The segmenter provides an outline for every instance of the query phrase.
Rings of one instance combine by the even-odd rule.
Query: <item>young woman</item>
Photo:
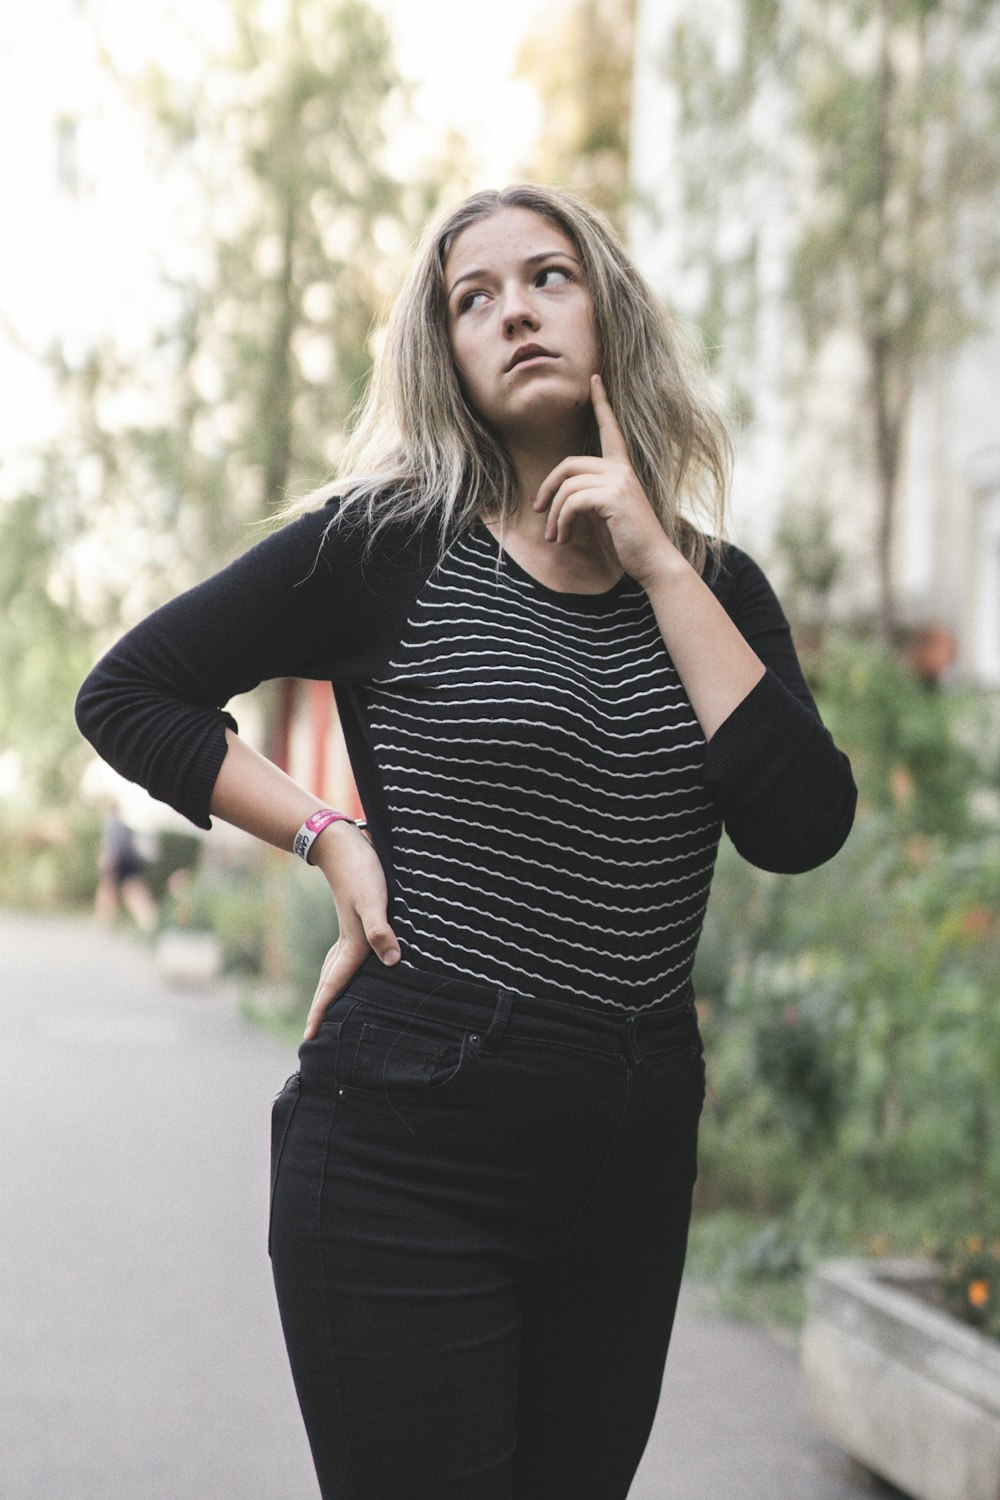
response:
[[[624,1500],[654,1418],[683,1265],[705,1080],[690,977],[722,826],[747,860],[771,870],[803,871],[833,856],[849,832],[856,795],[849,767],[818,718],[773,591],[747,555],[718,541],[729,448],[694,356],[602,218],[569,194],[532,186],[476,195],[430,229],[399,300],[337,491],[131,631],[97,666],[79,694],[78,723],[104,757],[204,828],[215,815],[318,866],[330,886],[340,931],[320,976],[296,1072],[273,1105],[270,1251],[289,1357],[324,1500]],[[242,743],[225,702],[263,680],[288,675],[332,681],[370,836]]]

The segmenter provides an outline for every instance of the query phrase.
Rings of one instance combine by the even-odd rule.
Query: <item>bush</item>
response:
[[[96,869],[100,838],[100,822],[95,812],[85,807],[70,806],[55,816],[46,811],[4,809],[0,814],[0,904],[13,908],[46,910],[79,909],[92,904],[96,887]]]
[[[224,972],[265,979],[270,985],[287,989],[289,1008],[304,1015],[316,987],[323,960],[337,936],[336,911],[328,888],[318,871],[306,869],[300,862],[260,848],[238,859],[208,859],[199,871],[186,879],[171,881],[172,892],[163,912],[166,923],[212,931],[220,941]]]
[[[771,1276],[789,1244],[800,1247],[788,1259],[789,1275],[800,1275],[813,1255],[891,1241],[899,1252],[940,1242],[954,1223],[984,1223],[990,1205],[1000,1200],[1000,1029],[996,1021],[996,977],[1000,972],[1000,839],[979,813],[995,772],[988,753],[972,754],[969,726],[986,722],[975,702],[929,689],[878,647],[838,639],[813,667],[827,722],[853,762],[862,798],[858,820],[844,851],[822,868],[796,877],[770,875],[747,866],[724,841],[695,976],[706,1043],[708,1090],[703,1118],[698,1213],[773,1218],[776,1251],[759,1242]],[[754,1254],[739,1255],[740,1272],[753,1279]]]

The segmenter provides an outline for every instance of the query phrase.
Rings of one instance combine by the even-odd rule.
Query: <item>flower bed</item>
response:
[[[842,1259],[823,1263],[810,1278],[802,1355],[807,1404],[816,1422],[861,1463],[918,1500],[997,1500],[1000,1495],[1000,1344],[930,1304],[938,1286],[938,1267],[931,1261]]]

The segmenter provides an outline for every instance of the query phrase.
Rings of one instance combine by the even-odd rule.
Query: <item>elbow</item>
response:
[[[78,732],[101,754],[102,725],[106,719],[101,708],[102,697],[97,681],[96,670],[86,678],[78,691],[74,705],[74,717]]]
[[[800,874],[819,867],[833,858],[844,845],[853,825],[857,803],[857,789],[845,758],[842,776],[820,796],[814,795],[807,800],[790,799],[784,806],[769,805],[745,809],[725,821],[727,834],[742,857],[758,868],[777,874]]]

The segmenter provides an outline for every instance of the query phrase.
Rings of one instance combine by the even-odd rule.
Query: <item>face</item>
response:
[[[590,411],[590,376],[601,368],[591,296],[584,282],[580,256],[572,240],[548,219],[524,208],[505,208],[468,226],[457,238],[446,257],[444,270],[450,345],[468,401],[506,442],[528,441],[541,434],[575,436],[583,434]]]

